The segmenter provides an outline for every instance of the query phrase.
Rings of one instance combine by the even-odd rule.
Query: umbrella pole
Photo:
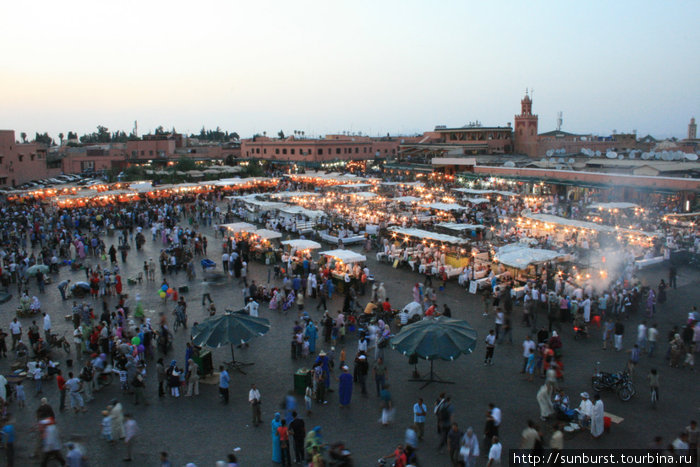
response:
[[[429,377],[425,379],[418,377],[414,374],[414,378],[409,379],[409,381],[416,382],[421,382],[425,383],[419,388],[421,389],[425,388],[425,387],[434,382],[446,384],[456,384],[452,381],[444,380],[434,373],[433,368],[433,361],[431,358],[430,363],[430,370]]]
[[[245,366],[250,366],[255,363],[248,363],[244,362],[236,361],[234,351],[234,344],[230,344],[231,349],[232,361],[230,362],[226,362],[226,364],[229,369],[236,370],[243,374],[248,374],[241,368]]]

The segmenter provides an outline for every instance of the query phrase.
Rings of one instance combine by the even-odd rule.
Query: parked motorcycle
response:
[[[592,377],[592,385],[594,390],[598,392],[608,389],[615,391],[619,398],[623,401],[628,401],[636,394],[636,390],[627,371],[623,371],[615,373],[603,372],[598,369],[600,362],[596,362],[594,373]]]

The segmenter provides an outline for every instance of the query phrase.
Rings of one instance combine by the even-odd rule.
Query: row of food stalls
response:
[[[7,196],[8,202],[20,204],[38,202],[45,202],[61,208],[67,207],[104,206],[119,203],[127,203],[145,199],[158,199],[181,195],[207,193],[217,190],[225,192],[237,192],[251,190],[261,191],[274,189],[280,179],[263,177],[225,179],[205,182],[155,185],[150,182],[138,182],[100,183],[87,186],[69,185],[30,190],[15,191]]]

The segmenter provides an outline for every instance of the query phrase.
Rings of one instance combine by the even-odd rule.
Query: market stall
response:
[[[319,254],[325,258],[325,264],[328,268],[332,279],[337,291],[342,294],[346,291],[349,286],[353,285],[360,279],[361,269],[361,264],[367,260],[365,256],[350,250],[340,249],[325,251]]]

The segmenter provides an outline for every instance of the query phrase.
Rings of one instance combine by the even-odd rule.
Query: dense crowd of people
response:
[[[289,315],[291,357],[309,365],[302,407],[291,392],[271,422],[272,461],[285,465],[304,462],[319,467],[327,460],[350,466],[349,446],[324,442],[322,425],[306,426],[304,420],[337,395],[339,408],[351,410],[353,397],[376,396],[380,402],[377,424],[392,425],[397,409],[393,402],[384,352],[392,336],[408,322],[396,313],[383,282],[375,279],[366,263],[345,264],[325,255],[316,261],[310,256],[271,265],[273,285],[264,287],[247,278],[253,263],[249,242],[219,229],[219,225],[238,220],[246,213],[223,201],[222,191],[103,207],[56,208],[46,204],[4,205],[0,222],[0,278],[7,297],[16,289],[17,316],[0,334],[0,356],[10,355],[17,363],[11,375],[0,376],[0,402],[4,419],[3,438],[8,465],[13,465],[15,442],[32,443],[15,431],[16,413],[26,402],[26,383],[39,398],[54,381],[59,394],[58,413],[69,409],[78,414],[91,410],[101,413],[100,436],[108,443],[124,442],[125,462],[134,459],[134,446],[141,437],[138,408],[127,414],[122,402],[139,406],[157,403],[155,398],[199,397],[200,349],[186,338],[185,349],[174,348],[174,327],[188,327],[188,302],[173,285],[173,278],[183,272],[191,284],[197,277],[196,260],[221,257],[223,280],[243,285],[244,311],[255,318],[268,311]],[[541,422],[529,421],[522,434],[522,450],[563,449],[565,429],[588,430],[594,438],[600,437],[611,422],[599,394],[590,395],[581,387],[581,402],[575,409],[561,384],[565,373],[565,347],[570,345],[568,325],[583,338],[600,338],[602,348],[630,354],[626,371],[632,376],[639,361],[663,353],[670,368],[692,370],[700,341],[700,317],[695,309],[671,329],[658,329],[658,312],[676,286],[676,267],[655,287],[644,286],[624,262],[603,282],[578,280],[574,271],[546,263],[520,288],[509,275],[498,278],[491,271],[487,287],[481,291],[483,320],[493,320],[492,328],[483,340],[487,367],[500,357],[499,346],[513,345],[513,327],[522,326],[531,334],[523,342],[521,374],[527,383],[544,379],[536,394]],[[491,466],[503,460],[499,432],[504,415],[494,403],[487,407],[483,432],[470,427],[463,431],[450,399],[458,394],[440,394],[432,408],[440,443],[453,465],[474,465],[480,457]],[[503,242],[529,235],[526,228],[500,222],[526,209],[541,209],[546,204],[517,197],[497,205],[474,204],[450,220],[498,227],[472,239],[476,248],[500,238]],[[88,452],[78,440],[63,448],[59,434],[60,420],[45,398],[36,411],[36,456],[44,463],[50,458],[78,466],[87,460]],[[423,316],[453,315],[445,301],[445,277],[438,268],[426,268],[427,254],[412,266],[421,279],[401,297],[419,304]],[[406,430],[405,439],[387,457],[398,466],[417,465],[429,410],[422,398],[411,409],[412,423]],[[146,314],[146,300],[128,289],[143,281],[156,283],[162,303],[173,303],[174,313]],[[697,449],[698,427],[694,421],[669,443],[658,438],[659,447],[678,453]],[[563,249],[580,257],[596,246],[577,238],[536,237],[541,246]],[[104,408],[93,407],[94,395],[115,378],[121,395]],[[248,395],[254,427],[262,424],[260,405],[265,389],[252,385]],[[131,248],[159,251],[157,257],[139,258],[138,274],[122,278],[124,264],[135,261]],[[202,304],[212,316],[218,312],[208,289],[213,280],[203,267]],[[62,337],[53,332],[61,308],[70,310],[71,334]],[[575,218],[583,215],[578,202],[550,202],[556,212]],[[226,366],[221,366],[217,380],[221,402],[228,403],[230,379]],[[384,253],[393,238],[381,222],[374,253]],[[41,304],[47,286],[56,287],[65,304]],[[279,190],[304,190],[309,185],[285,180]],[[659,393],[659,376],[653,369],[647,377],[649,387]],[[634,347],[623,347],[624,332],[636,332]],[[444,255],[434,248],[429,255],[434,263],[445,264]],[[67,346],[71,371],[61,367],[61,353]],[[294,226],[268,222],[268,227],[294,232]],[[429,219],[406,224],[430,229],[434,222]],[[157,451],[162,465],[169,465],[168,453]],[[638,224],[646,229],[653,221],[646,214]],[[461,282],[466,288],[474,277],[468,271]],[[222,465],[237,465],[234,452]],[[433,288],[432,277],[439,277],[443,286]],[[343,299],[338,307],[330,306],[334,297]],[[157,391],[146,382],[156,379]],[[184,351],[184,360],[173,358]],[[85,280],[76,280],[84,270]]]

